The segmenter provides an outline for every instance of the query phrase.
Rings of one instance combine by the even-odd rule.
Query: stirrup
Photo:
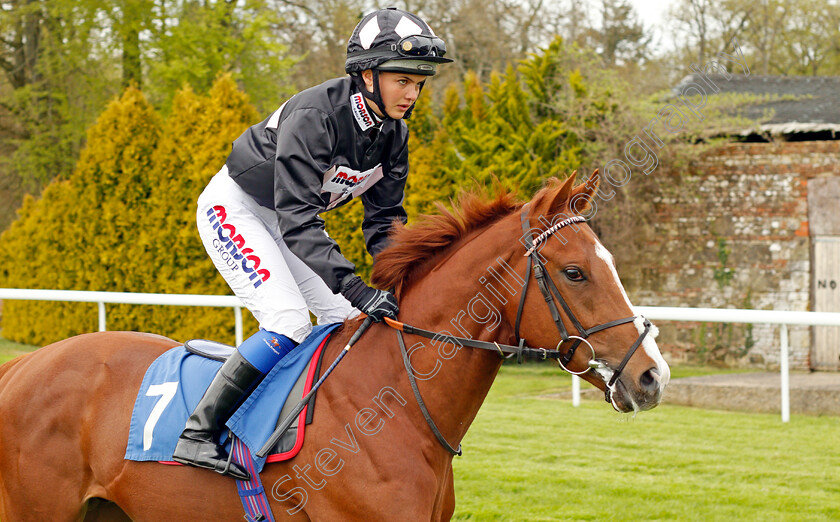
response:
[[[247,477],[245,480],[234,477],[230,473],[231,466],[233,462],[234,442],[234,438],[235,436],[232,431],[228,431],[228,437],[231,441],[231,445],[226,462],[225,466],[222,471],[218,471],[224,476],[230,476],[236,480],[247,481],[251,481],[251,474],[243,467],[245,466],[240,466]]]

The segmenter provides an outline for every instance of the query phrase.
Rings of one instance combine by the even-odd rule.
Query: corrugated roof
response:
[[[741,93],[763,95],[774,95],[786,98],[765,103],[744,105],[739,112],[745,117],[759,121],[772,109],[772,117],[761,124],[761,130],[773,134],[807,133],[828,131],[840,134],[840,77],[800,76],[766,76],[733,74],[729,79],[722,75],[709,75],[708,78],[719,88],[721,93]],[[691,83],[699,83],[703,80],[695,73],[684,78],[672,91],[676,97],[681,87]],[[755,129],[743,133],[754,133]]]

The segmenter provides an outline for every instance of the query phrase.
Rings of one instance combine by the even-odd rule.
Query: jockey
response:
[[[198,199],[197,224],[203,244],[223,278],[259,322],[260,330],[242,343],[221,368],[187,422],[174,451],[173,460],[248,480],[248,471],[229,460],[218,441],[227,419],[273,367],[311,333],[310,309],[320,324],[343,321],[362,312],[377,321],[398,316],[398,303],[391,293],[369,287],[355,272],[355,266],[342,256],[338,245],[326,233],[319,214],[360,198],[364,207],[362,228],[368,252],[375,257],[387,244],[387,235],[395,220],[405,223],[407,219],[403,204],[408,165],[407,128],[402,120],[409,116],[426,79],[436,73],[437,64],[453,61],[445,57],[445,44],[421,18],[393,7],[370,13],[361,20],[349,39],[345,69],[350,76],[328,81],[294,95],[265,120],[246,130],[235,142],[223,168],[212,179]]]

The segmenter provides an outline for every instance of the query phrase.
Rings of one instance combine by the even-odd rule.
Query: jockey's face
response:
[[[386,115],[394,119],[401,119],[418,98],[422,82],[426,80],[427,76],[414,74],[384,71],[379,71],[380,92],[384,106],[384,110],[368,99],[373,111],[381,117]],[[361,73],[369,92],[373,92],[373,75],[371,70],[366,70]]]

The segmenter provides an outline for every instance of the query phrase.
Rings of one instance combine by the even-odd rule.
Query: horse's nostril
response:
[[[659,387],[659,372],[657,368],[651,368],[642,374],[640,378],[640,383],[642,390],[649,393],[657,391]]]

